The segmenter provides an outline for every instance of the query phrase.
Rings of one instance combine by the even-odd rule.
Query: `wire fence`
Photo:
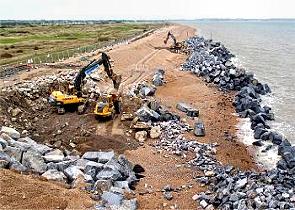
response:
[[[0,66],[0,78],[2,78],[10,75],[16,72],[22,71],[27,64],[46,64],[58,62],[71,58],[81,56],[86,53],[90,53],[106,47],[110,47],[121,43],[131,42],[140,38],[146,36],[154,31],[156,29],[152,29],[143,33],[144,32],[139,32],[137,33],[124,38],[110,41],[106,41],[93,44],[85,46],[81,46],[76,48],[63,50],[63,51],[54,52],[50,52],[45,54],[31,56],[13,63],[5,65]]]

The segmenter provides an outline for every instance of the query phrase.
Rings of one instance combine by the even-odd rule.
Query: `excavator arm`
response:
[[[164,43],[167,44],[168,41],[171,36],[172,41],[173,39],[174,47],[177,43],[175,36],[169,31],[165,40],[164,39]]]
[[[74,86],[77,92],[77,96],[80,97],[81,97],[82,93],[81,94],[83,80],[86,76],[92,73],[97,70],[100,66],[101,65],[103,65],[106,72],[108,76],[112,81],[115,89],[118,89],[120,85],[121,81],[121,75],[116,75],[112,70],[109,58],[107,54],[103,52],[100,59],[98,60],[94,60],[87,65],[88,66],[83,67],[79,73],[77,75],[74,81]]]

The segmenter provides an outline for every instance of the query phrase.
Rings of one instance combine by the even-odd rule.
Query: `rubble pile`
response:
[[[187,162],[189,166],[200,170],[203,174],[196,177],[194,179],[203,185],[208,185],[208,190],[192,197],[205,209],[282,209],[288,209],[295,208],[295,194],[294,190],[295,182],[293,178],[295,171],[295,167],[290,165],[280,166],[272,170],[260,173],[251,171],[241,171],[229,165],[224,166],[215,159],[217,144],[205,144],[195,141],[186,139],[182,134],[190,130],[190,128],[178,121],[160,122],[162,132],[161,136],[155,147],[159,150],[166,150],[178,156],[187,157],[187,153],[193,153],[193,159]],[[280,152],[290,154],[288,147],[280,146]],[[285,140],[284,144],[289,144]]]
[[[149,82],[143,82],[133,85],[130,89],[128,93],[129,96],[132,97],[139,97],[143,99],[153,96],[156,92],[157,88],[157,86],[161,86],[165,83],[164,79],[165,71],[162,69],[157,69],[154,74],[151,83],[153,84],[149,84]]]
[[[140,173],[145,171],[138,165],[134,165],[126,159],[124,155],[116,156],[113,151],[106,152],[96,151],[86,152],[81,156],[75,149],[71,152],[67,150],[63,151],[59,149],[53,149],[51,145],[46,145],[40,144],[28,137],[21,137],[21,134],[13,128],[2,126],[0,133],[0,168],[4,168],[13,170],[24,173],[35,173],[40,175],[49,180],[70,184],[73,188],[79,186],[81,182],[85,184],[85,189],[90,192],[96,199],[101,201],[99,207],[117,208],[122,207],[129,209],[136,209],[136,199],[127,200],[124,196],[124,192],[129,192],[139,180]]]
[[[258,87],[262,85],[254,78],[252,73],[247,73],[244,69],[236,67],[231,60],[234,56],[226,47],[219,42],[214,42],[210,40],[198,36],[194,36],[186,41],[188,48],[190,52],[190,55],[186,61],[182,66],[182,70],[190,71],[198,76],[204,77],[205,81],[209,83],[213,83],[219,86],[223,90],[239,90],[243,87],[255,82]]]
[[[1,93],[8,95],[13,95],[18,94],[21,96],[31,100],[36,100],[43,97],[48,97],[48,94],[53,90],[67,90],[71,83],[72,85],[78,71],[72,70],[67,70],[69,71],[64,71],[55,75],[47,75],[39,77],[35,79],[29,80],[19,83],[15,84],[15,85],[2,88]],[[88,95],[92,98],[101,92],[96,88],[96,83],[89,78],[86,78],[86,83],[83,88],[83,92]]]

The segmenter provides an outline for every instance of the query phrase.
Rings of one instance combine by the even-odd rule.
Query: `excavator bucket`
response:
[[[122,76],[120,75],[114,75],[112,79],[113,81],[114,88],[117,90],[119,89],[122,79]]]

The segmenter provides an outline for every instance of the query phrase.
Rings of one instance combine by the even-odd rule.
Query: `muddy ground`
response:
[[[141,81],[150,80],[156,69],[161,68],[166,71],[165,76],[167,83],[156,91],[156,97],[164,106],[174,111],[192,125],[194,121],[187,118],[184,114],[179,112],[175,107],[178,102],[185,102],[192,105],[200,110],[200,118],[204,121],[206,128],[206,136],[196,139],[191,132],[188,136],[201,142],[218,142],[217,158],[224,164],[231,164],[242,169],[257,169],[244,145],[237,141],[236,132],[237,117],[233,115],[232,96],[218,91],[216,87],[207,85],[199,78],[187,72],[180,71],[180,65],[187,59],[185,55],[171,53],[163,43],[168,30],[172,30],[178,40],[183,40],[195,34],[195,29],[185,26],[178,25],[160,29],[151,35],[130,44],[115,47],[107,52],[115,62],[114,71],[123,75],[122,92],[126,92],[130,86]],[[98,122],[91,113],[79,116],[74,112],[69,112],[64,115],[58,115],[48,107],[38,112],[28,112],[27,116],[32,120],[32,127],[37,128],[32,130],[32,134],[38,141],[68,148],[71,141],[76,144],[75,149],[79,152],[102,149],[103,150],[113,149],[118,153],[124,153],[133,163],[139,163],[146,169],[145,176],[140,182],[135,191],[139,204],[140,209],[169,209],[173,208],[188,209],[193,209],[197,208],[197,203],[192,200],[192,196],[198,192],[204,189],[192,179],[198,172],[184,166],[185,160],[162,151],[156,151],[152,145],[154,140],[147,140],[144,146],[139,146],[138,142],[131,136],[126,135],[129,129],[129,122],[121,123],[119,116],[116,120]],[[0,175],[1,192],[0,197],[0,208],[56,208],[59,202],[59,208],[87,208],[92,201],[84,193],[77,190],[67,190],[63,186],[57,185],[32,177],[1,170]],[[26,79],[42,75],[56,73],[62,69],[43,67],[27,72],[23,72],[8,79],[0,82],[1,87]],[[182,188],[179,192],[173,194],[174,198],[170,201],[165,200],[160,190],[167,184]],[[139,106],[139,102],[132,102],[125,100],[125,110],[135,110]],[[66,61],[66,63],[82,63],[78,58]],[[79,198],[86,199],[71,199],[71,191]],[[30,199],[26,201],[19,199],[20,195]],[[2,108],[1,113],[5,114],[6,110]],[[21,127],[21,123],[14,122]],[[40,199],[32,199],[34,196]],[[57,196],[47,196],[51,194]],[[34,121],[35,117],[39,119]]]

